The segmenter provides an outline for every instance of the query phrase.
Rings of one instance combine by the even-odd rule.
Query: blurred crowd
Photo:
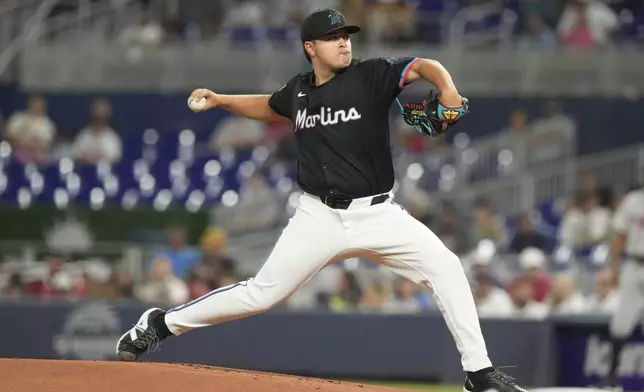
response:
[[[11,114],[6,121],[0,128],[0,134],[3,140],[11,144],[13,155],[16,160],[24,164],[32,163],[39,164],[45,164],[58,161],[63,158],[68,158],[79,164],[95,165],[101,162],[112,164],[118,162],[122,154],[122,144],[119,134],[111,125],[112,109],[110,102],[105,99],[98,99],[92,103],[86,126],[79,130],[67,130],[60,132],[55,124],[48,115],[47,102],[45,97],[41,95],[33,95],[29,99],[25,108]]]
[[[447,203],[424,221],[451,250],[458,254],[471,284],[480,317],[507,317],[540,319],[552,314],[609,314],[615,310],[620,300],[612,273],[607,264],[607,247],[612,233],[612,215],[622,196],[611,189],[598,186],[594,175],[589,172],[584,175],[576,196],[564,206],[561,223],[554,233],[544,230],[538,211],[529,211],[513,218],[513,224],[508,224],[508,218],[498,215],[487,199],[476,199],[469,215]],[[211,226],[203,232],[196,247],[187,243],[185,229],[179,225],[167,228],[165,243],[148,248],[143,278],[134,279],[118,260],[105,260],[97,257],[47,256],[44,262],[27,263],[6,259],[0,265],[0,298],[23,299],[27,298],[79,300],[94,299],[131,299],[169,306],[181,304],[214,290],[250,278],[241,269],[243,261],[230,256],[227,248],[229,233],[224,228]],[[430,289],[416,285],[366,260],[350,259],[324,269],[297,291],[282,307],[293,310],[319,310],[335,312],[408,313],[436,312],[438,308]]]
[[[554,49],[560,47],[588,49],[641,41],[644,36],[644,7],[639,0],[397,0],[281,0],[261,1],[257,0],[215,1],[204,3],[197,0],[157,1],[143,1],[145,8],[138,21],[117,32],[118,38],[124,42],[152,45],[170,41],[227,38],[240,42],[268,39],[289,42],[298,40],[299,35],[297,30],[304,17],[314,10],[327,7],[340,9],[351,22],[361,25],[365,31],[354,39],[361,41],[399,43],[422,42],[437,44],[463,44],[481,47],[491,47],[501,44],[522,49]]]
[[[210,291],[236,282],[245,277],[239,275],[237,261],[226,255],[227,233],[219,228],[208,229],[203,235],[198,246],[191,246],[186,243],[186,233],[184,228],[179,226],[168,227],[166,234],[167,243],[149,248],[144,267],[145,273],[141,279],[134,279],[118,258],[110,260],[97,256],[67,255],[60,254],[43,256],[44,261],[28,263],[7,258],[0,265],[0,297],[15,299],[33,298],[43,300],[63,299],[68,300],[116,299],[134,299],[145,302],[167,304],[179,304],[198,297]]]

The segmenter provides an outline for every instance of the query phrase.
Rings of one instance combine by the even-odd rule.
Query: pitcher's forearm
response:
[[[281,117],[272,110],[268,102],[270,95],[227,95],[217,94],[218,102],[217,106],[239,116],[259,121],[270,121],[277,120]]]

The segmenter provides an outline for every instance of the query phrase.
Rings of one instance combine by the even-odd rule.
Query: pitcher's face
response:
[[[345,68],[351,64],[352,58],[352,50],[350,36],[346,32],[340,31],[322,37],[316,40],[305,43],[309,49],[309,53],[312,59],[316,59],[320,64],[333,70],[337,70]]]

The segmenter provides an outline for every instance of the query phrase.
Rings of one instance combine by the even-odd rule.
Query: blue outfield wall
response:
[[[399,315],[344,315],[321,313],[297,313],[274,311],[266,314],[190,332],[178,338],[167,339],[161,350],[145,357],[146,361],[192,363],[320,377],[421,380],[460,384],[463,379],[460,357],[450,334],[439,314]],[[99,360],[115,360],[115,342],[128,327],[133,325],[147,306],[142,304],[113,302],[1,302],[0,307],[0,357]],[[558,319],[538,322],[525,320],[483,320],[482,325],[491,358],[498,366],[517,366],[507,371],[527,385],[542,386],[579,386],[591,384],[607,371],[611,345],[606,342],[606,320],[597,319],[575,320]],[[639,331],[625,348],[623,368],[625,384],[636,390],[644,390],[644,343]]]

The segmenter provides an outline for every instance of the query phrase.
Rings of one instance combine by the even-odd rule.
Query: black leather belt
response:
[[[354,199],[335,196],[327,196],[323,197],[320,197],[320,201],[331,208],[336,209],[348,209],[350,205]],[[389,194],[382,194],[372,198],[370,205],[375,205],[380,204],[384,202],[389,199]]]

